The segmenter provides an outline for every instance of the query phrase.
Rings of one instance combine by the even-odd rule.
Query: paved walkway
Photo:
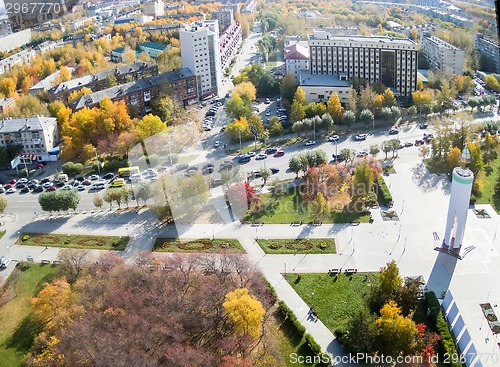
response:
[[[131,235],[131,242],[123,256],[131,261],[136,253],[151,250],[155,237],[165,237],[177,235],[182,238],[238,238],[247,252],[250,260],[260,269],[277,292],[279,298],[285,301],[324,350],[338,356],[345,353],[331,332],[320,321],[312,322],[306,317],[309,307],[283,278],[282,273],[326,272],[332,268],[357,268],[359,272],[377,271],[392,259],[396,260],[403,276],[423,275],[430,289],[438,294],[451,288],[455,295],[475,304],[477,299],[487,298],[492,302],[500,302],[500,269],[498,242],[496,235],[500,218],[489,205],[483,206],[490,215],[491,219],[479,219],[470,210],[465,238],[476,247],[460,263],[447,255],[438,254],[433,248],[441,242],[435,240],[433,231],[442,237],[448,205],[449,181],[443,176],[429,175],[416,158],[402,150],[399,157],[395,162],[396,175],[389,176],[386,180],[395,200],[394,209],[401,220],[395,222],[383,220],[379,210],[373,210],[374,223],[357,225],[341,224],[316,226],[304,225],[295,227],[286,224],[266,225],[258,227],[231,222],[227,216],[218,224],[195,224],[159,227],[151,213],[143,211],[136,215],[135,211],[122,213],[105,211],[94,214],[79,214],[71,216],[39,216],[33,221],[24,224],[6,217],[7,234],[0,242],[0,246],[9,245],[7,256],[24,261],[29,254],[35,261],[56,259],[58,250],[54,248],[32,247],[11,245],[21,232],[92,233],[99,235]],[[266,255],[255,241],[255,238],[326,238],[335,238],[338,253],[325,255],[306,254]],[[470,319],[475,322],[478,315],[473,306]],[[478,284],[471,279],[480,279]]]

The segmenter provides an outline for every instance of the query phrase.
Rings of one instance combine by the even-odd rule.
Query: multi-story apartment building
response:
[[[28,50],[26,49],[8,57],[0,61],[0,75],[11,69],[17,65],[22,65],[26,63],[30,63],[36,56],[36,52],[33,50]]]
[[[101,100],[108,98],[113,101],[125,101],[126,105],[137,115],[142,115],[151,112],[151,101],[158,97],[162,91],[166,92],[170,89],[174,92],[175,96],[180,103],[187,105],[196,102],[198,99],[196,77],[190,70],[184,69],[161,74],[131,82],[122,84],[83,96],[69,103],[70,108],[76,111],[86,107],[90,108],[98,106]]]
[[[163,0],[155,0],[153,1],[144,2],[143,5],[143,13],[146,15],[155,17],[155,18],[159,16],[163,16],[165,12],[164,11],[164,4]]]
[[[55,81],[59,78],[60,74],[60,70],[57,70],[57,71],[53,73],[45,78],[41,80],[30,88],[29,89],[29,94],[34,95],[37,93],[49,90],[54,84]],[[75,69],[71,67],[68,67],[69,71],[72,73]]]
[[[212,18],[213,20],[217,20],[219,25],[219,32],[224,32],[234,21],[234,15],[232,10],[231,9],[221,10],[220,9],[212,12]]]
[[[53,150],[55,146],[59,143],[59,137],[57,123],[57,119],[50,117],[36,117],[11,119],[0,120],[0,147],[5,147],[9,145],[17,145],[22,147],[19,156],[26,159],[27,163],[31,163],[31,161],[50,161],[57,160],[59,153]]]
[[[326,30],[314,30],[312,35],[309,35],[308,40],[310,58],[309,69],[312,74],[333,75],[331,74],[344,75],[350,80],[357,78],[366,80],[371,83],[380,82],[394,90],[395,94],[407,96],[416,90],[418,61],[417,60],[417,44],[406,38],[395,38],[384,36],[332,36]]]
[[[421,51],[431,67],[431,68],[449,72],[455,75],[462,75],[464,71],[464,51],[463,51],[448,43],[434,36],[431,36],[429,32],[425,32],[422,37],[421,44]]]
[[[493,70],[490,70],[496,73],[500,73],[500,44],[492,39],[485,37],[481,34],[477,33],[475,36],[475,42],[474,46],[476,51],[490,60],[493,66]]]
[[[233,14],[233,18],[240,10],[238,2],[233,4],[224,4],[218,9],[221,10],[231,10]]]
[[[68,97],[73,91],[82,89],[84,86],[95,92],[111,87],[110,82],[121,84],[146,77],[150,77],[158,74],[158,67],[156,64],[143,62],[139,62],[133,64],[121,66],[109,70],[75,79],[61,83],[53,87],[48,90],[48,97],[50,101],[61,100],[66,101]]]
[[[221,60],[221,67],[224,71],[229,65],[232,59],[235,55],[242,40],[242,31],[241,26],[237,23],[232,22],[225,31],[220,34],[219,43],[219,52]]]
[[[11,111],[15,108],[16,104],[16,102],[15,98],[9,97],[11,98],[0,98],[0,112],[4,114],[5,114]]]
[[[201,99],[212,95],[218,95],[221,86],[223,69],[221,66],[221,61],[219,43],[219,35],[218,22],[215,20],[208,20],[201,22],[196,22],[180,29],[180,43],[182,64],[183,68],[189,68],[196,76],[198,84],[198,92]]]
[[[298,42],[289,46],[285,50],[285,65],[286,73],[290,73],[294,79],[297,84],[300,80],[300,70],[309,70],[309,49],[300,42]]]
[[[31,29],[25,29],[18,32],[12,33],[0,38],[0,51],[4,52],[5,51],[10,52],[10,51],[23,46],[31,42],[32,38]]]

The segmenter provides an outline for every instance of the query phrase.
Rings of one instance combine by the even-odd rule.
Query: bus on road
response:
[[[132,167],[127,167],[118,169],[118,176],[121,177],[128,177],[132,175],[133,174],[140,173],[139,167],[137,166],[130,166]]]

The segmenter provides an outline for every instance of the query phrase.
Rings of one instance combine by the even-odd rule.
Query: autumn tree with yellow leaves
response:
[[[250,294],[247,288],[240,288],[226,294],[223,306],[230,320],[233,322],[236,332],[243,335],[248,335],[254,339],[258,339],[261,334],[263,318],[264,318],[265,310],[260,301]]]

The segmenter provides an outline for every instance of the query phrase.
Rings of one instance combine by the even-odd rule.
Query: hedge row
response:
[[[383,205],[388,206],[392,205],[393,199],[391,194],[381,174],[378,176],[377,185],[378,189],[377,192],[378,196],[381,201]]]
[[[293,312],[286,304],[284,301],[280,300],[278,303],[281,310],[285,316],[287,318],[290,320],[300,337],[303,337],[305,333],[305,327],[302,325]]]
[[[326,361],[325,365],[329,365],[328,362],[330,358],[328,354],[322,352],[321,347],[309,333],[305,333],[305,328],[299,321],[296,316],[290,308],[286,305],[284,301],[279,301],[278,303],[281,310],[286,318],[290,320],[299,336],[304,338],[312,353],[315,355],[319,356],[321,361]]]
[[[443,353],[450,356],[458,356],[458,352],[456,348],[453,336],[450,330],[447,322],[444,316],[442,311],[441,306],[434,292],[426,292],[425,297],[428,309],[430,310],[429,317],[433,324],[435,325],[437,333],[438,333],[441,339],[441,344]],[[459,361],[453,362],[450,357],[450,366],[455,367],[462,367],[462,365]]]

